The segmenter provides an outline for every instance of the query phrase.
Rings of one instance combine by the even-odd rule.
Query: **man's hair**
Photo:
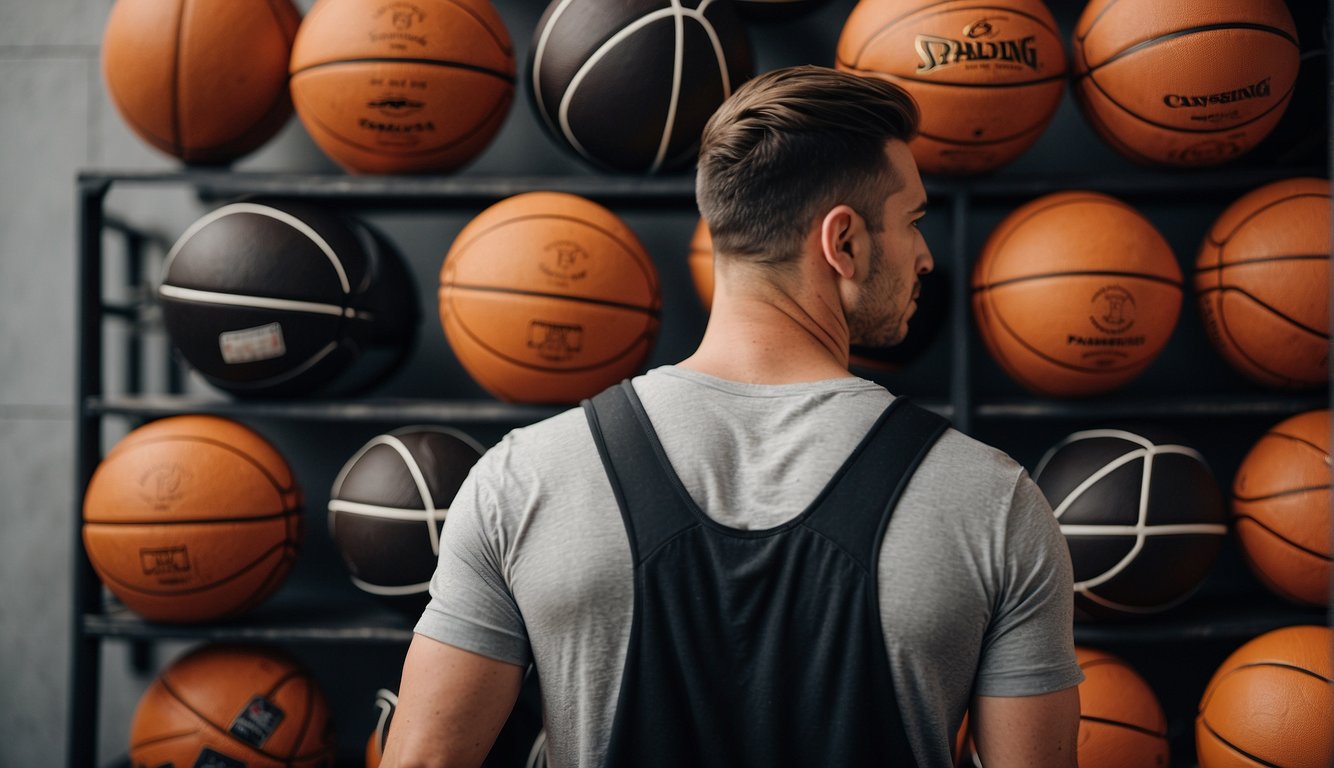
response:
[[[705,126],[701,139],[696,186],[698,207],[709,228],[717,252],[764,264],[783,265],[796,259],[813,217],[841,202],[856,210],[874,231],[880,230],[884,199],[901,187],[883,151],[890,139],[908,140],[916,133],[919,117],[917,106],[906,90],[886,81],[808,65],[770,71],[747,82],[720,106]]]

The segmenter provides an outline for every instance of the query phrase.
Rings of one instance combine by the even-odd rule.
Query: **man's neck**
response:
[[[763,384],[784,384],[848,377],[848,330],[841,308],[811,297],[801,300],[776,290],[764,296],[741,295],[728,296],[721,284],[704,337],[695,353],[679,363],[680,367],[732,381]]]

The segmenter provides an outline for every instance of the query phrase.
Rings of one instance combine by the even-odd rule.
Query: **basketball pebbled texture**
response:
[[[1219,552],[1228,526],[1222,495],[1202,455],[1158,428],[1137,426],[1130,428],[1093,429],[1073,433],[1049,449],[1032,476],[1052,506],[1068,545],[1074,572],[1075,608],[1082,618],[1114,618],[1149,614],[1166,610],[1188,598],[1204,580]]]
[[[1194,284],[1198,307],[1211,343],[1234,369],[1258,384],[1277,389],[1308,389],[1326,386],[1329,377],[1330,287],[1330,181],[1316,178],[1295,178],[1275,182],[1249,192],[1227,208],[1211,227],[1197,254]]]
[[[1066,397],[1102,394],[1126,385],[1146,369],[1168,342],[1180,312],[1182,273],[1167,241],[1143,215],[1117,199],[1099,193],[1071,191],[1051,194],[1025,204],[1006,217],[989,236],[974,267],[972,282],[974,317],[983,340],[992,357],[1015,380],[1034,393]]]
[[[333,766],[335,744],[326,700],[316,681],[286,654],[275,649],[254,646],[206,645],[191,652],[164,669],[141,698],[131,722],[129,756],[134,765],[231,766],[244,765],[253,768],[311,768]]]
[[[695,162],[701,130],[718,106],[752,74],[751,52],[745,30],[732,3],[715,0],[627,0],[613,4],[591,0],[552,0],[535,29],[527,70],[534,109],[556,142],[591,164],[614,171],[649,173],[686,168]]]
[[[117,0],[109,15],[102,42],[102,71],[112,103],[130,128],[153,147],[189,163],[210,164],[227,163],[250,152],[271,138],[291,118],[292,106],[288,93],[287,64],[301,17],[291,0]]]
[[[1329,605],[1331,568],[1330,441],[1331,417],[1329,408],[1292,416],[1271,428],[1254,444],[1241,463],[1233,482],[1232,507],[1237,535],[1246,562],[1258,579],[1277,595],[1302,604],[1325,606]]]
[[[836,65],[840,70],[886,79],[906,89],[921,106],[921,125],[909,144],[921,172],[959,175],[985,173],[1010,162],[1032,146],[1053,118],[1064,90],[1067,63],[1062,39],[1053,16],[1041,0],[945,0],[861,0],[849,15],[838,41]]]
[[[1072,50],[1075,98],[1092,127],[1109,145],[1127,157],[1143,165],[1210,166],[1229,161],[1249,151],[1273,129],[1287,107],[1298,72],[1300,51],[1293,18],[1282,0],[1209,0],[1205,2],[1160,2],[1156,0],[1092,0],[1081,14],[1073,33]]]
[[[1246,768],[1257,765],[1274,765],[1286,768],[1326,768],[1334,755],[1330,725],[1334,720],[1334,672],[1331,668],[1331,648],[1334,638],[1327,626],[1290,626],[1265,633],[1244,644],[1218,667],[1202,696],[1195,725],[1196,745],[1200,768]]]
[[[634,373],[647,357],[659,329],[660,293],[657,270],[633,231],[612,212],[588,200],[564,193],[536,192],[508,198],[477,215],[456,237],[442,265],[439,312],[446,337],[460,363],[480,385],[501,399],[523,402],[571,403],[592,395]]]
[[[261,436],[241,424],[214,416],[179,416],[156,421],[134,430],[114,446],[94,471],[83,500],[83,539],[89,560],[104,584],[133,611],[153,621],[190,623],[240,615],[276,591],[293,564],[302,532],[301,493],[285,459]]]
[[[347,171],[363,173],[419,173],[452,171],[473,159],[489,145],[507,117],[513,98],[515,70],[512,43],[500,15],[488,0],[420,0],[384,3],[377,0],[320,0],[308,14],[294,43],[291,62],[293,100],[300,118],[319,147]]]
[[[169,254],[159,292],[165,326],[178,352],[210,383],[235,395],[279,397],[313,393],[354,393],[368,388],[392,372],[411,348],[420,314],[407,268],[388,240],[357,221],[316,205],[274,200],[255,200],[227,205],[201,218],[183,233]]]

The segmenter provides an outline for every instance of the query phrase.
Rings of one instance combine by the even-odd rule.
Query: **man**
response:
[[[479,765],[508,714],[530,660],[542,680],[550,765],[948,765],[955,731],[968,708],[976,745],[985,766],[1074,766],[1080,672],[1073,655],[1070,563],[1051,510],[1020,466],[848,371],[849,344],[888,345],[903,339],[931,256],[917,226],[928,201],[906,141],[916,132],[917,112],[909,96],[890,83],[800,66],[765,74],[744,85],[712,118],[702,137],[696,195],[716,245],[716,287],[709,324],[697,352],[677,365],[659,368],[558,417],[511,433],[478,464],[453,503],[428,606],[408,653],[385,767]]]

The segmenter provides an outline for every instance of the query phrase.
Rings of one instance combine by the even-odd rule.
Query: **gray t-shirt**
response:
[[[633,588],[631,553],[621,517],[583,412],[575,409],[508,435],[478,462],[450,507],[428,605],[415,632],[482,655],[517,664],[535,662],[543,690],[549,766],[600,766],[608,745],[632,622]],[[1021,467],[1001,452],[949,429],[929,453],[906,488],[885,535],[879,564],[881,620],[905,728],[920,766],[950,766],[950,745],[972,695],[1023,697],[1076,686],[1083,678],[1072,651],[1072,573],[1068,552],[1049,505]],[[894,397],[874,382],[849,377],[787,386],[735,383],[670,366],[654,370],[632,382],[676,472],[699,507],[717,522],[739,529],[772,528],[798,515],[813,501]]]

